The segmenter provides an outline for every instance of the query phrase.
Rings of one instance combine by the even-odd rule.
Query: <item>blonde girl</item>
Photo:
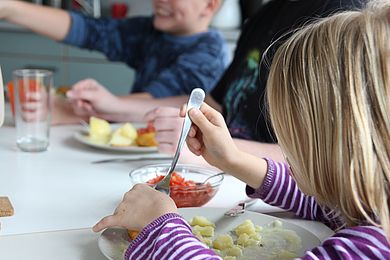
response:
[[[337,232],[304,255],[302,259],[390,259],[390,218],[389,214],[390,192],[390,5],[369,7],[364,10],[341,13],[319,21],[298,31],[278,49],[272,64],[267,89],[270,116],[279,143],[289,165],[255,157],[238,150],[231,138],[221,115],[204,103],[200,110],[191,110],[190,115],[196,127],[192,128],[187,143],[192,152],[203,157],[211,164],[233,175],[247,183],[246,191],[249,196],[259,198],[270,204],[292,211],[303,218],[321,221]],[[166,196],[143,185],[137,185],[127,194],[114,215],[104,218],[93,229],[97,231],[109,226],[121,226],[131,229],[143,229],[141,233],[130,245],[126,253],[126,258],[133,259],[143,258],[170,259],[220,259],[193,237],[187,223],[178,214],[173,202]]]

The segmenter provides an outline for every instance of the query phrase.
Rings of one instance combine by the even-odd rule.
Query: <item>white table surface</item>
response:
[[[15,128],[11,125],[9,115],[0,131],[0,196],[8,196],[12,202],[15,212],[14,216],[0,218],[1,227],[0,232],[0,259],[21,259],[25,257],[32,259],[105,259],[98,249],[97,242],[98,235],[92,232],[91,227],[102,217],[112,213],[122,198],[124,193],[130,189],[132,185],[128,175],[131,169],[158,161],[151,161],[111,163],[93,165],[91,161],[108,158],[132,156],[126,154],[94,149],[81,144],[73,138],[73,134],[82,127],[77,125],[51,127],[50,147],[48,151],[39,153],[28,153],[19,151],[15,144]],[[205,207],[231,207],[245,197],[244,184],[231,176],[227,176],[217,194]],[[277,216],[286,218],[291,221],[308,229],[322,240],[331,234],[330,230],[321,223],[292,219],[291,215],[259,201],[250,209],[264,213],[271,213]]]

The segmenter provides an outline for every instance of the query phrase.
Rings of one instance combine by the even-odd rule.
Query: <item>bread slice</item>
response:
[[[11,216],[14,214],[14,210],[12,205],[8,197],[0,197],[0,217]]]

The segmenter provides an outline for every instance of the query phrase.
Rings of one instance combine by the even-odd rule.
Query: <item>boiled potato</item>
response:
[[[203,236],[210,237],[214,236],[214,227],[210,226],[201,226],[197,225],[192,227],[193,233],[199,234]]]
[[[235,231],[236,235],[239,236],[244,233],[248,234],[249,235],[256,234],[255,226],[251,220],[245,220],[243,223],[236,227],[234,231]]]
[[[230,248],[224,250],[226,256],[236,256],[234,257],[242,256],[242,250],[241,248],[237,246],[234,246]]]
[[[234,244],[233,239],[230,235],[224,234],[219,236],[214,240],[212,244],[214,248],[221,250],[225,250],[224,249],[233,247]]]
[[[215,228],[215,224],[210,221],[206,218],[202,216],[196,216],[190,221],[190,225],[192,226],[196,226],[197,225],[203,227],[207,226],[211,226]]]
[[[98,144],[105,144],[109,141],[111,134],[111,127],[109,123],[105,120],[94,117],[90,117],[89,124],[89,137],[90,141],[91,141]]]
[[[115,146],[127,146],[136,145],[136,139],[138,135],[135,127],[129,123],[125,123],[113,133],[111,138],[109,142],[110,145]]]

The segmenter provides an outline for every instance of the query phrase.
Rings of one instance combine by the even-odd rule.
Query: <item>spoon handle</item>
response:
[[[192,123],[189,117],[188,112],[191,108],[199,109],[205,98],[205,94],[203,90],[199,88],[192,89],[192,91],[188,101],[187,106],[186,112],[179,140],[174,157],[166,175],[163,179],[154,186],[154,188],[167,194],[171,193],[170,192],[170,187],[169,185],[171,177],[177,163],[182,148],[185,142],[190,129]]]
[[[181,150],[186,140],[186,138],[188,134],[192,123],[188,114],[189,110],[193,108],[199,109],[204,100],[205,96],[205,92],[200,88],[197,88],[192,91],[188,102],[185,116],[183,124],[181,133],[176,151],[173,162],[176,160],[177,161]]]

